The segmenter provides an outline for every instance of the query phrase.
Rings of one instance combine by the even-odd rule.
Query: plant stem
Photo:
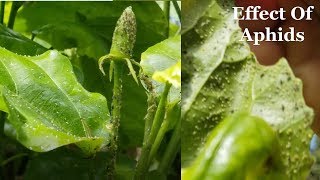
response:
[[[4,24],[4,15],[5,11],[4,13],[5,7],[5,1],[0,1],[0,23],[3,24]]]
[[[113,129],[111,143],[111,150],[112,158],[108,165],[108,179],[114,179],[114,175],[116,162],[118,147],[118,131],[120,124],[121,105],[122,93],[122,72],[123,66],[122,62],[116,62],[115,60],[114,65],[114,81],[113,92],[112,107],[111,122],[113,126]]]
[[[0,166],[4,166],[10,162],[16,159],[21,157],[29,155],[26,153],[21,153],[16,155],[15,155],[7,159],[2,162],[1,162]]]
[[[1,137],[4,133],[4,129],[5,119],[5,112],[0,111],[0,139]]]
[[[153,123],[150,134],[146,143],[142,148],[141,156],[137,164],[135,175],[134,179],[135,179],[139,180],[144,179],[149,167],[149,162],[152,160],[149,160],[149,156],[151,149],[152,145],[153,145],[159,130],[164,118],[167,100],[168,95],[171,85],[172,84],[166,83],[165,88],[161,96],[160,102],[159,102],[156,113],[154,118]]]
[[[164,136],[167,131],[169,124],[168,118],[165,118],[165,119],[161,125],[160,129],[152,146],[149,157],[149,165],[150,163],[154,157],[156,153],[157,152],[160,145]]]
[[[170,1],[164,1],[164,13],[168,23],[167,36],[168,38],[169,36],[170,27],[169,29],[170,26]]]
[[[156,112],[157,107],[156,96],[153,85],[152,84],[151,80],[147,77],[143,75],[141,78],[144,82],[146,85],[149,92],[147,93],[148,97],[147,101],[148,105],[147,113],[144,119],[145,121],[145,127],[144,134],[143,145],[145,145],[147,141],[151,131],[153,120],[154,117]]]
[[[177,153],[180,149],[181,137],[180,131],[181,127],[181,118],[179,118],[179,119],[174,130],[173,134],[167,147],[165,152],[164,156],[163,156],[158,169],[160,172],[167,173],[168,171],[168,169],[171,165]]]
[[[172,0],[172,2],[174,6],[176,12],[179,18],[179,19],[181,23],[181,11],[179,6],[176,0]]]
[[[170,124],[172,123],[176,123],[180,120],[181,112],[181,108],[179,109],[173,108],[180,105],[179,101],[178,103],[177,101],[170,111],[170,107],[166,112],[166,116],[162,124],[158,133],[155,141],[153,145],[152,146],[151,151],[149,156],[149,160],[152,160],[157,152],[162,141],[164,137],[168,130]],[[176,112],[178,116],[172,116],[173,111],[175,114]],[[176,125],[173,126],[176,127]],[[180,123],[179,121],[178,123]]]
[[[10,12],[8,24],[8,28],[13,29],[14,24],[16,15],[18,10],[23,3],[24,2],[20,2],[14,1],[13,0]]]
[[[95,158],[93,158],[89,160],[90,165],[89,176],[89,180],[95,180],[95,175],[96,173],[95,166],[94,162],[95,164]]]

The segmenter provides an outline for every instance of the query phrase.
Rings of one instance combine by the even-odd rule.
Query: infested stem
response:
[[[147,101],[148,105],[147,113],[145,117],[144,116],[145,124],[144,137],[143,141],[143,145],[145,145],[147,141],[151,131],[153,120],[154,117],[156,112],[157,106],[156,98],[156,94],[154,90],[154,88],[150,79],[149,80],[147,76],[142,75],[141,80],[143,80],[149,92],[147,93],[148,97]]]
[[[149,162],[152,161],[148,159],[150,154],[151,148],[154,143],[159,130],[164,118],[167,101],[168,94],[172,84],[166,83],[165,88],[161,96],[161,98],[157,108],[155,116],[153,122],[150,134],[147,140],[146,144],[143,145],[142,149],[141,156],[137,164],[135,175],[134,179],[140,180],[145,179],[145,174],[147,173],[149,166]]]
[[[108,165],[108,179],[114,179],[114,175],[116,162],[118,147],[118,131],[120,124],[121,105],[122,93],[122,70],[123,64],[120,63],[122,62],[114,62],[113,79],[114,79],[113,94],[112,105],[111,118],[111,122],[113,126],[111,144],[110,150],[112,155],[112,158]]]
[[[118,130],[120,125],[120,121],[122,93],[122,72],[124,64],[123,62],[127,62],[128,65],[133,77],[137,81],[132,65],[129,59],[131,59],[134,45],[136,38],[136,20],[131,5],[125,9],[120,17],[117,22],[113,35],[111,48],[109,54],[100,58],[99,61],[99,67],[102,73],[105,75],[104,71],[102,66],[105,60],[111,60],[109,72],[109,77],[111,81],[112,77],[114,80],[113,85],[113,94],[111,116],[111,123],[113,126],[111,138],[111,143],[110,149],[112,157],[111,161],[108,163],[107,168],[108,171],[107,174],[108,179],[114,179],[115,169],[118,147]]]

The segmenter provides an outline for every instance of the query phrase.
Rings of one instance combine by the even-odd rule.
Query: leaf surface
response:
[[[107,127],[110,119],[106,98],[101,95],[96,93],[91,93],[86,90],[78,83],[72,70],[72,66],[67,58],[56,51],[48,51],[39,56],[28,57],[17,55],[0,47],[0,52],[1,56],[0,61],[0,84],[2,96],[0,100],[0,104],[6,104],[0,109],[9,113],[8,122],[15,130],[17,140],[30,149],[41,152],[48,151],[67,144],[75,143],[86,153],[93,153],[101,149],[108,143],[109,131]]]
[[[47,49],[36,43],[18,33],[15,32],[1,24],[0,25],[0,46],[5,48],[13,52],[17,53],[21,55],[37,55],[42,53],[46,51]]]
[[[207,139],[208,134],[225,118],[236,112],[243,111],[262,118],[275,130],[280,141],[281,160],[285,167],[286,176],[290,179],[305,179],[309,171],[313,160],[309,152],[309,144],[312,133],[310,127],[313,117],[313,111],[305,104],[302,92],[302,82],[295,77],[285,59],[280,59],[277,64],[267,67],[259,65],[254,55],[250,53],[248,45],[244,42],[239,41],[242,34],[237,22],[233,18],[232,2],[225,0],[212,0],[204,9],[202,15],[194,14],[195,22],[191,22],[183,35],[183,49],[187,49],[183,52],[182,91],[182,166],[187,168],[197,155],[199,151],[203,146]],[[196,3],[192,0],[186,4]]]
[[[136,57],[140,57],[140,54],[150,46],[166,38],[168,24],[161,9],[156,2],[34,2],[27,4],[18,12],[14,29],[20,32],[24,32],[29,34],[33,31],[40,33],[39,37],[49,42],[55,48],[61,50],[72,47],[80,47],[81,51],[80,54],[85,54],[93,58],[98,59],[102,56],[108,53],[111,45],[113,31],[117,20],[120,16],[123,10],[128,6],[132,6],[137,19],[137,39],[134,51]],[[100,44],[101,40],[104,44]],[[49,26],[51,28],[45,28]]]

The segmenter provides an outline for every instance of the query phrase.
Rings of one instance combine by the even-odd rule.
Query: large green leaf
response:
[[[84,50],[81,53],[97,59],[109,52],[109,48],[111,44],[112,36],[116,22],[125,8],[131,5],[137,19],[137,39],[134,51],[135,57],[140,57],[140,54],[150,46],[164,39],[167,31],[168,24],[161,9],[156,2],[35,2],[28,3],[18,12],[14,29],[20,32],[30,33],[36,30],[40,37],[52,44],[53,48],[64,49],[72,47],[80,47]],[[103,40],[104,44],[99,43]]]
[[[15,130],[17,140],[29,149],[40,152],[47,151],[67,144],[76,143],[85,153],[93,153],[104,147],[108,142],[109,135],[108,124],[110,118],[106,98],[99,94],[87,92],[78,82],[72,70],[72,66],[67,58],[56,51],[48,51],[40,56],[28,57],[18,55],[0,47],[0,52],[1,56],[0,61],[0,88],[2,95],[0,101],[0,108],[9,114],[8,121],[8,125],[12,126]]]
[[[106,43],[96,34],[84,24],[71,22],[57,22],[53,24],[48,24],[43,26],[39,29],[32,32],[38,36],[36,37],[42,37],[49,42],[55,49],[62,50],[76,47],[79,55],[86,55],[93,58],[99,58],[102,54],[106,54],[106,49],[110,49],[109,48]]]
[[[268,67],[259,65],[254,56],[250,52],[247,44],[239,41],[242,34],[237,22],[233,19],[232,0],[212,0],[203,11],[202,15],[198,17],[194,15],[195,22],[191,22],[183,36],[184,41],[183,46],[183,67],[182,82],[183,86],[182,103],[182,166],[187,167],[197,155],[197,150],[202,148],[209,134],[221,120],[238,111],[244,111],[262,118],[275,130],[280,141],[280,149],[281,159],[286,169],[286,176],[290,179],[304,179],[308,173],[312,163],[312,159],[309,152],[309,143],[312,132],[309,127],[313,118],[313,111],[305,104],[302,92],[302,82],[294,76],[286,60],[282,59],[275,65]],[[192,0],[186,4],[195,4]]]
[[[132,148],[134,147],[141,146],[143,138],[144,132],[144,116],[146,115],[147,107],[147,97],[144,88],[140,85],[139,87],[130,75],[124,75],[123,78],[123,92],[121,114],[121,123],[119,131],[120,133],[120,142],[122,147],[128,147]],[[125,74],[129,74],[129,72],[125,72]]]
[[[110,160],[108,153],[102,152],[98,152],[95,157],[89,158],[83,157],[81,153],[73,149],[67,148],[58,148],[58,149],[51,151],[47,153],[38,153],[32,156],[31,156],[24,175],[24,179],[29,180],[39,179],[56,180],[69,179],[86,180],[90,179],[103,180],[107,180],[107,173],[106,162]],[[116,166],[116,172],[115,179],[120,180],[132,180],[134,173],[135,165],[135,161],[127,156],[128,155],[120,154],[118,158]],[[157,178],[158,174],[152,175],[148,176],[153,179]]]
[[[28,180],[41,179],[53,180],[64,179],[76,179],[80,180],[97,179],[101,180],[107,178],[106,161],[110,160],[107,153],[100,152],[95,155],[95,157],[89,158],[84,157],[78,152],[72,149],[62,148],[57,149],[46,153],[38,153],[30,157],[24,176],[24,179]]]
[[[23,55],[37,55],[42,53],[46,51],[46,49],[38,44],[25,37],[20,34],[15,32],[10,29],[5,27],[4,25],[0,24],[0,46],[5,48],[13,52]]]

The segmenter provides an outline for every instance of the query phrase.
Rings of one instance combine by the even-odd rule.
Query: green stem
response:
[[[22,154],[18,154],[11,157],[7,159],[2,162],[1,162],[0,166],[4,166],[10,162],[18,158],[23,157],[29,155],[26,153],[20,153]]]
[[[176,0],[172,0],[172,2],[174,6],[176,12],[179,18],[179,19],[181,23],[181,11],[179,6]]]
[[[168,110],[165,112],[167,113],[165,118],[158,133],[155,141],[153,145],[152,146],[151,151],[149,156],[149,160],[152,160],[157,152],[162,141],[164,137],[168,130],[170,123],[175,123],[180,120],[181,112],[181,107],[179,110],[172,107],[171,112]],[[172,112],[173,112],[177,113],[178,117],[174,116],[172,116]],[[176,106],[176,105],[180,106],[180,103],[176,102],[178,103],[174,105]],[[177,126],[176,124],[175,127]],[[180,123],[179,121],[178,123]]]
[[[165,1],[164,4],[164,13],[168,23],[167,36],[168,38],[169,36],[170,27],[169,29],[170,23],[170,1]]]
[[[13,0],[10,12],[8,24],[8,28],[13,29],[14,24],[16,15],[18,10],[23,3],[24,2],[20,2],[14,1]]]
[[[162,158],[158,169],[160,172],[167,173],[176,155],[179,151],[180,150],[181,136],[180,132],[181,126],[181,118],[179,118],[179,120],[176,125],[175,129],[169,143],[167,147],[164,155]]]
[[[114,179],[114,175],[116,162],[118,147],[118,131],[120,124],[121,105],[122,93],[122,72],[123,66],[122,62],[120,62],[114,61],[114,81],[113,92],[112,107],[111,122],[113,126],[113,129],[111,143],[111,150],[112,158],[108,166],[108,179]]]
[[[5,11],[4,13],[5,7],[5,1],[0,1],[0,23],[3,24],[4,24],[4,15]]]
[[[89,178],[89,180],[95,180],[96,169],[95,168],[95,158],[91,159],[90,158],[89,164],[90,162]]]
[[[154,157],[156,153],[157,152],[160,145],[165,134],[166,133],[169,126],[169,123],[168,118],[165,118],[165,119],[162,124],[155,140],[155,141],[152,146],[149,157],[149,161],[153,161],[152,160]],[[150,162],[149,163],[150,165]]]
[[[153,120],[154,117],[156,112],[157,107],[156,100],[156,96],[153,85],[152,84],[151,80],[147,77],[143,75],[142,76],[141,80],[142,79],[146,85],[149,92],[148,93],[148,97],[147,101],[148,105],[147,113],[144,119],[145,121],[145,125],[144,136],[143,145],[145,145],[147,141],[151,131]]]
[[[0,139],[1,137],[4,133],[4,129],[5,119],[5,112],[0,111]]]
[[[167,83],[166,82],[165,88],[161,96],[160,102],[159,102],[156,113],[154,118],[153,123],[150,134],[146,143],[142,148],[141,156],[137,164],[135,175],[134,179],[139,180],[145,179],[145,176],[147,172],[149,167],[149,162],[152,160],[149,160],[149,156],[151,149],[152,145],[153,145],[159,130],[164,118],[168,94],[171,86],[171,84]]]

